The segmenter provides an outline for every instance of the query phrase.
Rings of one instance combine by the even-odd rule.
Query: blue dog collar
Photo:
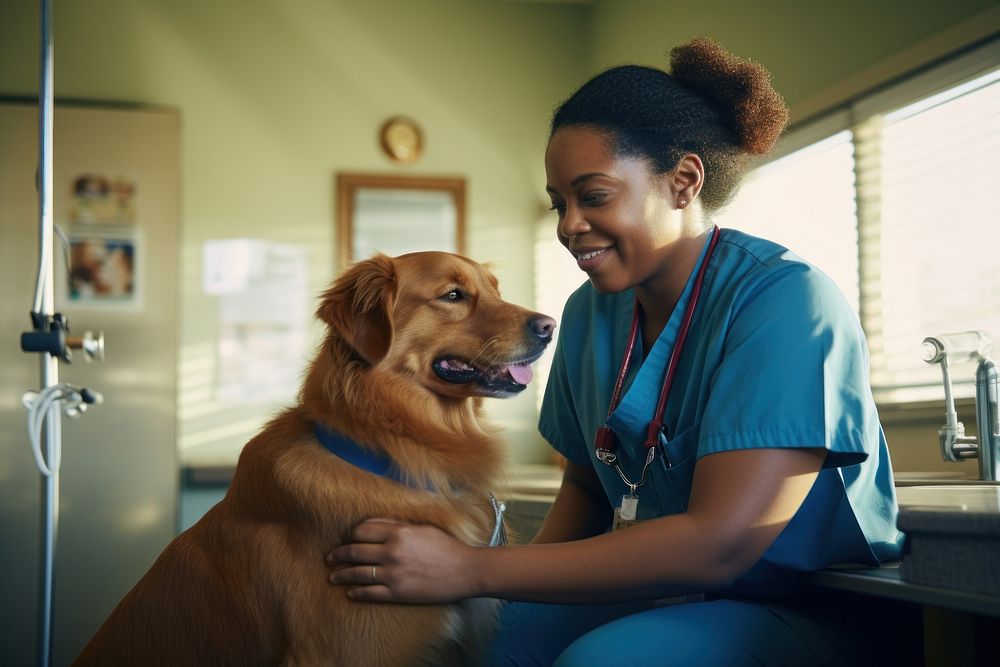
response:
[[[392,459],[387,456],[363,447],[344,435],[317,423],[314,430],[316,438],[324,448],[339,458],[365,471],[411,487],[433,492],[434,488],[421,486],[406,478]],[[507,543],[507,538],[503,520],[503,515],[506,508],[491,492],[489,497],[495,516],[494,528],[490,538],[489,547],[501,546]]]
[[[342,434],[317,423],[315,427],[315,435],[317,439],[328,451],[351,464],[368,472],[416,488],[420,488],[405,478],[396,464],[387,456],[361,446],[354,441]]]

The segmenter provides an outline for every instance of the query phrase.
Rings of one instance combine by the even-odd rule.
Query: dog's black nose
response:
[[[540,338],[551,338],[556,327],[556,323],[553,318],[543,315],[536,315],[529,319],[528,325],[531,332]]]

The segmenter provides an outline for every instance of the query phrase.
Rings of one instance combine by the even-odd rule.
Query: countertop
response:
[[[864,569],[849,569],[831,568],[808,575],[807,584],[813,586],[941,607],[994,617],[1000,617],[1000,597],[952,589],[913,584],[902,580],[899,562],[892,562],[878,568]]]

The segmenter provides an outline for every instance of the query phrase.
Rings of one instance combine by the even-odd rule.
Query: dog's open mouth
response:
[[[450,383],[461,384],[474,382],[482,388],[486,394],[495,396],[510,395],[522,392],[534,377],[530,364],[537,360],[541,353],[532,357],[485,367],[477,366],[458,357],[442,357],[433,362],[433,369],[438,377]]]

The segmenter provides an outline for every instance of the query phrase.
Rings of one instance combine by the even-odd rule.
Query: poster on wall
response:
[[[141,257],[139,237],[134,231],[126,235],[109,233],[80,233],[74,228],[68,236],[69,269],[66,284],[66,297],[69,303],[76,306],[117,307],[135,307],[140,304],[139,273],[139,264]]]
[[[108,225],[129,226],[135,224],[137,183],[135,179],[121,175],[111,175],[91,173],[82,173],[73,179],[68,219],[70,224],[79,225]]]
[[[137,224],[136,179],[122,175],[103,174],[91,171],[79,173],[67,183],[65,213],[60,215],[63,224],[56,227],[63,244],[65,262],[58,262],[60,269],[65,268],[65,279],[60,282],[61,298],[73,307],[108,309],[137,309],[142,303],[141,280],[141,232]]]

